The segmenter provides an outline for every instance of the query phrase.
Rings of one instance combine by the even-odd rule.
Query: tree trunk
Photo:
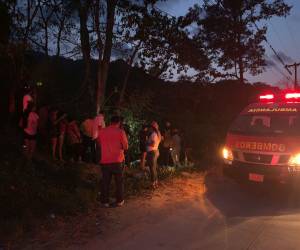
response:
[[[57,37],[57,41],[56,52],[56,57],[59,57],[60,55],[60,45],[61,39],[62,29],[60,25]]]
[[[239,63],[238,61],[239,65],[239,77],[240,83],[244,83],[244,68],[242,56],[239,56]]]
[[[243,27],[243,19],[242,15],[240,13],[239,18],[239,24],[238,37],[238,45],[239,51],[238,55],[239,73],[239,79],[241,84],[245,83],[244,82],[244,74],[245,72],[243,58],[244,53],[243,48],[241,34],[241,32],[239,32],[243,29],[241,27]],[[241,13],[241,8],[243,7],[241,7],[239,8],[240,12]],[[240,3],[242,4],[242,0]]]
[[[90,1],[86,1],[85,5],[80,2],[82,1],[78,1],[79,7],[80,28],[80,32],[81,48],[85,65],[85,74],[83,84],[84,87],[88,87],[91,83],[91,54],[90,56],[91,50],[88,28],[87,29],[88,16],[88,12]],[[89,97],[92,98],[92,97],[93,96]]]
[[[96,109],[96,113],[98,114],[100,110],[101,104],[101,93],[99,90],[98,92],[100,79],[101,78],[102,62],[103,49],[103,45],[101,37],[100,24],[100,8],[101,8],[100,4],[100,0],[95,0],[95,28],[97,35],[97,44],[98,56],[97,75],[97,82],[95,91]]]
[[[64,15],[59,21],[59,28],[57,37],[56,52],[56,56],[58,57],[60,56],[61,46],[60,48],[62,34],[64,27],[66,17]]]
[[[106,32],[106,36],[103,55],[103,58],[101,62],[99,61],[100,65],[98,65],[98,76],[96,100],[96,106],[97,112],[99,112],[101,108],[101,104],[103,103],[104,99],[107,79],[111,54],[113,38],[113,32],[115,17],[115,12],[117,1],[118,0],[107,0],[107,17]]]
[[[45,23],[45,48],[44,48],[46,56],[47,58],[49,56],[48,41],[49,40],[48,37],[48,23]]]

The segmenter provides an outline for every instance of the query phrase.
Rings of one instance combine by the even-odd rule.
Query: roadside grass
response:
[[[0,243],[21,239],[28,233],[35,232],[43,222],[58,217],[74,216],[85,213],[90,209],[94,208],[99,205],[99,199],[101,180],[101,172],[99,166],[92,164],[80,164],[70,163],[60,164],[40,156],[31,162],[27,162],[22,158],[21,154],[13,157],[6,157],[0,160],[0,219],[1,223],[0,232]],[[126,169],[125,176],[125,198],[142,194],[151,191],[149,174],[139,170],[138,164],[132,164],[131,168]],[[162,181],[179,176],[182,171],[188,171],[190,172],[202,170],[195,166],[191,165],[187,167],[174,168],[170,166],[157,168],[160,181]]]
[[[125,194],[127,198],[133,195],[138,195],[152,190],[151,185],[149,170],[147,171],[140,171],[138,164],[132,164],[130,168],[126,169],[125,188]],[[186,166],[177,167],[169,166],[159,166],[157,170],[158,172],[158,178],[160,182],[174,178],[180,176],[182,172],[187,172],[202,171],[204,170],[198,167],[200,165],[190,164]]]

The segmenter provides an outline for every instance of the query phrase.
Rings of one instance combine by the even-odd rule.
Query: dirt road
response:
[[[298,199],[291,201],[290,196],[276,189],[250,186],[242,187],[229,179],[212,176],[205,176],[201,174],[191,174],[185,173],[183,177],[166,184],[149,196],[131,199],[123,208],[111,209],[99,209],[99,213],[106,213],[106,219],[101,225],[101,232],[89,234],[88,225],[81,227],[82,239],[76,242],[72,241],[67,244],[52,244],[46,243],[43,248],[48,249],[109,249],[131,250],[140,249],[144,250],[165,249],[277,249],[299,249],[300,243],[300,215]]]

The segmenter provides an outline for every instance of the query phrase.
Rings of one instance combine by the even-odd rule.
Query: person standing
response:
[[[56,109],[52,109],[50,112],[49,116],[48,125],[49,134],[51,146],[52,159],[55,160],[56,160],[57,141],[58,141],[59,134],[58,117],[57,118],[58,110]]]
[[[39,142],[39,148],[41,148],[46,149],[48,144],[49,139],[48,132],[49,111],[49,106],[47,105],[43,105],[45,106],[40,107],[38,111],[39,121],[39,129],[38,127],[39,133],[39,139],[38,144]]]
[[[124,131],[120,128],[121,120],[119,116],[113,116],[111,119],[111,124],[106,128],[99,130],[97,141],[100,147],[101,152],[101,156],[100,163],[102,171],[102,184],[101,201],[104,207],[109,207],[109,193],[110,185],[112,177],[114,177],[116,185],[116,206],[122,206],[124,203],[124,162],[125,158],[124,151],[128,150],[128,140],[126,135]]]
[[[157,167],[157,160],[159,156],[159,150],[158,148],[161,141],[161,132],[160,134],[158,123],[154,120],[151,124],[150,133],[149,138],[148,136],[146,151],[147,149],[147,159],[150,169],[150,175],[153,188],[157,188],[158,186]]]
[[[48,119],[48,127],[50,140],[51,146],[52,159],[56,161],[56,154],[58,149],[59,153],[59,158],[62,159],[62,151],[60,152],[60,148],[62,150],[62,149],[64,141],[64,134],[66,129],[67,121],[64,121],[64,124],[60,124],[62,123],[60,122],[66,118],[66,114],[61,113],[59,117],[59,112],[57,109],[53,108],[50,112]],[[62,135],[61,137],[59,136]]]
[[[59,160],[62,162],[64,162],[63,155],[63,149],[65,138],[65,136],[67,128],[68,123],[66,118],[66,114],[60,114],[59,123],[59,129],[58,144]]]
[[[162,165],[166,166],[170,165],[171,158],[170,156],[170,152],[172,145],[171,125],[171,123],[167,121],[165,124],[165,127],[163,131],[162,138],[162,144],[160,148],[161,148],[161,155],[160,160]]]
[[[81,123],[80,128],[81,131],[83,136],[82,137],[84,151],[83,156],[83,160],[87,162],[94,162],[95,156],[95,142],[93,138],[94,134],[94,130],[93,132],[94,126],[94,119],[90,118],[87,118]]]
[[[175,129],[172,130],[172,147],[171,154],[173,163],[175,167],[176,167],[180,166],[180,162],[181,148],[181,138],[179,134],[179,130],[175,128]]]
[[[145,168],[146,157],[147,153],[147,148],[146,150],[147,145],[148,133],[149,133],[148,129],[148,125],[144,124],[139,134],[139,146],[141,155],[140,160],[140,166],[143,171]]]
[[[83,162],[82,161],[82,141],[79,126],[78,128],[77,122],[76,120],[72,118],[68,118],[69,122],[67,128],[67,135],[69,146],[69,150],[71,157],[71,161],[72,163],[75,159],[79,163]]]
[[[120,128],[124,131],[128,140],[130,141],[131,134],[130,127],[129,125],[125,123],[125,118],[122,116],[120,116],[120,120],[121,120],[120,124]],[[125,168],[130,168],[131,164],[131,160],[129,151],[127,150],[125,150],[124,152],[125,158],[125,162],[124,160],[125,166]]]
[[[29,103],[34,103],[33,92],[33,88],[31,86],[27,85],[25,85],[24,90],[24,94],[22,102],[22,106],[23,112],[27,109]]]
[[[34,104],[33,103],[29,103],[24,113],[27,113],[26,117],[26,119],[24,115],[24,137],[25,147],[25,155],[28,160],[32,159],[34,153],[36,148],[36,138],[37,134],[38,124],[39,117],[36,112],[36,108]]]
[[[105,123],[104,114],[101,110],[98,115],[96,115],[93,121],[93,133],[92,137],[93,145],[94,145],[92,149],[92,158],[94,163],[98,163],[101,158],[101,150],[97,142],[98,135],[100,130],[106,126]]]
[[[25,146],[24,129],[24,122],[26,119],[26,123],[29,115],[28,108],[29,105],[31,105],[30,109],[31,107],[32,109],[32,105],[35,104],[33,97],[33,93],[31,85],[25,84],[23,90],[24,91],[22,96],[22,113],[21,111],[20,116],[18,119],[20,130],[20,141],[23,149],[25,149],[26,145]],[[14,108],[11,109],[14,110]],[[13,110],[12,112],[14,112]]]

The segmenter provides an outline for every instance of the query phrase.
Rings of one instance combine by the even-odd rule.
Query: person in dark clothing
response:
[[[124,203],[124,182],[123,178],[124,172],[124,165],[123,165],[125,158],[124,151],[128,150],[128,142],[127,137],[123,129],[120,128],[120,119],[117,115],[111,118],[111,125],[107,127],[100,130],[98,137],[97,142],[100,146],[101,152],[101,158],[100,162],[102,173],[102,181],[101,202],[104,207],[109,207],[109,193],[110,183],[113,176],[114,176],[116,185],[116,206],[122,206]]]
[[[96,147],[95,142],[93,139],[94,118],[90,117],[86,119],[81,123],[80,129],[82,133],[82,138],[83,146],[84,150],[83,159],[85,162],[95,162],[95,153]]]
[[[79,163],[81,163],[83,151],[82,140],[80,130],[75,119],[71,117],[70,116],[68,120],[69,122],[67,126],[67,130],[66,130],[69,147],[69,151],[71,158],[70,160],[73,161],[75,160],[76,161]]]
[[[161,141],[161,134],[159,130],[159,127],[156,121],[152,121],[149,136],[147,140],[147,148],[146,146],[147,152],[147,160],[150,170],[150,174],[152,185],[153,188],[157,188],[158,186],[157,165],[157,160],[159,156],[159,145]]]
[[[167,121],[165,124],[165,128],[163,129],[162,136],[162,141],[160,149],[161,151],[160,163],[165,166],[166,166],[170,165],[172,160],[171,157],[170,150],[172,146],[172,142],[171,127],[171,123]]]
[[[54,108],[50,110],[50,113],[48,119],[48,129],[51,145],[52,160],[56,160],[56,155],[57,151],[59,148],[57,147],[60,134],[60,121],[62,121],[66,116],[66,114],[62,114],[59,116],[58,110]]]
[[[130,138],[131,134],[130,128],[128,124],[126,124],[124,120],[125,120],[124,117],[121,116],[120,119],[120,127],[125,133],[128,139]],[[125,165],[126,167],[130,167],[131,163],[131,160],[130,155],[128,151],[129,150],[125,150],[124,152],[125,156]]]
[[[139,146],[141,155],[140,162],[140,166],[143,171],[145,169],[145,165],[147,152],[147,143],[149,131],[148,125],[144,124],[139,134]]]
[[[52,159],[55,160],[56,160],[56,156],[57,144],[58,139],[60,132],[59,134],[58,116],[58,110],[56,109],[51,109],[50,112],[48,122],[48,131],[51,145],[51,149]]]

